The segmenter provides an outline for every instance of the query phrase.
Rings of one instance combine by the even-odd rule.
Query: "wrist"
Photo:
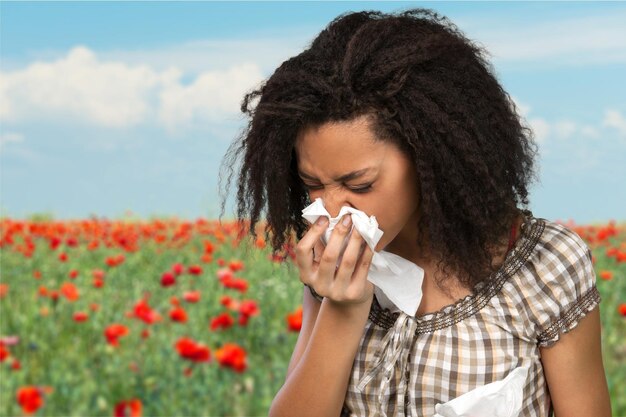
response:
[[[322,304],[326,304],[327,308],[332,310],[340,315],[350,319],[356,319],[360,318],[366,320],[370,310],[373,299],[373,294],[362,301],[356,302],[341,302],[333,300],[327,297],[324,298]]]

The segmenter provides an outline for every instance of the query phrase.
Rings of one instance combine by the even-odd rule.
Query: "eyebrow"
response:
[[[350,172],[350,173],[334,178],[334,180],[338,182],[343,181],[349,181],[358,178],[362,176],[372,169],[370,166],[366,168],[362,169]],[[320,181],[318,179],[300,170],[298,170],[299,175],[303,178],[316,181]]]

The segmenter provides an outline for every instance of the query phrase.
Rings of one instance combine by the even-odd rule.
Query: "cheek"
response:
[[[384,233],[381,239],[377,245],[377,251],[383,248],[397,237],[400,232],[405,229],[413,217],[417,206],[417,201],[414,193],[410,194],[410,198],[405,194],[398,192],[383,196],[374,199],[376,206],[372,208],[372,212],[376,217],[380,228]],[[406,194],[409,190],[403,190]]]

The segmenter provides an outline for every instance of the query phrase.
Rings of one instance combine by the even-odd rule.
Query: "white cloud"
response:
[[[546,141],[550,134],[551,128],[547,121],[541,118],[532,118],[528,120],[530,126],[533,131],[537,142],[542,143]]]
[[[576,123],[569,120],[561,120],[554,123],[554,130],[556,137],[562,139],[566,139],[570,137],[580,130],[579,126]]]
[[[260,69],[252,63],[236,64],[225,70],[202,72],[188,85],[183,84],[183,71],[174,67],[163,70],[157,70],[147,65],[130,65],[121,61],[101,60],[88,48],[80,46],[72,49],[63,57],[53,61],[32,63],[24,69],[0,73],[0,120],[4,122],[26,122],[36,120],[52,120],[63,123],[81,122],[109,128],[125,128],[144,123],[156,122],[166,127],[170,132],[187,127],[190,123],[214,121],[239,112],[239,103],[245,91],[257,85],[263,79]]]
[[[521,102],[517,97],[513,96],[511,96],[511,98],[520,114],[522,117],[526,117],[530,112],[531,111],[531,107],[527,104]]]
[[[531,106],[522,102],[517,97],[511,97],[519,111],[522,117],[526,119],[535,136],[536,142],[543,143],[550,139],[573,139],[577,137],[596,139],[603,137],[609,137],[612,135],[606,133],[606,128],[616,129],[621,135],[626,137],[626,118],[622,115],[620,111],[613,109],[606,110],[604,120],[596,125],[582,124],[572,120],[566,119],[560,119],[553,122],[531,114]]]
[[[626,21],[626,8],[604,15],[564,18],[528,24],[527,20],[520,24],[509,21],[500,25],[494,24],[494,17],[486,17],[487,21],[480,19],[466,20],[464,26],[471,37],[481,42],[496,60],[508,62],[540,62],[544,65],[551,64],[579,65],[605,63],[626,62],[626,25],[622,22]]]
[[[598,128],[592,126],[586,125],[585,125],[580,128],[580,132],[582,136],[595,139],[600,137],[600,132],[599,134]]]
[[[199,74],[209,70],[227,70],[232,67],[248,63],[255,63],[265,73],[272,71],[288,58],[301,52],[320,28],[312,28],[308,30],[303,28],[295,32],[286,29],[274,37],[263,37],[251,39],[210,39],[190,41],[171,45],[164,45],[156,49],[115,50],[103,51],[100,55],[103,60],[121,61],[128,64],[141,65],[147,65],[158,70],[164,70],[174,65],[186,74]]]
[[[258,67],[253,64],[245,64],[233,67],[226,71],[207,72],[200,75],[190,85],[182,85],[179,79],[175,78],[164,84],[159,94],[159,111],[158,120],[171,132],[189,126],[207,121],[217,121],[238,112],[241,99],[246,91],[260,82],[263,77]]]
[[[603,126],[609,127],[617,130],[621,136],[626,137],[626,118],[622,115],[620,111],[612,109],[607,109],[605,115],[603,122]]]
[[[23,70],[9,73],[2,73],[1,80],[3,85],[0,118],[4,121],[20,121],[41,118],[77,118],[97,125],[111,127],[127,127],[141,122],[150,111],[146,99],[151,89],[155,88],[168,74],[160,74],[145,66],[130,67],[120,62],[100,62],[92,51],[80,45],[69,51],[66,57],[50,62],[35,62]]]
[[[554,122],[547,121],[546,119],[538,117],[530,117],[529,122],[538,142],[545,142],[550,139],[568,140],[578,138],[598,139],[603,136],[601,132],[603,126],[607,126],[606,119],[605,122],[596,126],[588,125],[584,125],[568,119],[561,119]],[[622,127],[622,129],[626,128],[626,123]],[[624,118],[621,122],[626,122]],[[626,133],[625,129],[622,133]]]

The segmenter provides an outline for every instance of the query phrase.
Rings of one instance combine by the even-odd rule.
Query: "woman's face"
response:
[[[295,148],[299,175],[308,190],[311,201],[321,197],[326,209],[332,217],[336,217],[342,206],[349,206],[375,216],[384,234],[376,247],[376,251],[384,250],[407,256],[407,251],[414,246],[417,238],[418,193],[417,174],[413,163],[395,144],[381,141],[376,142],[370,129],[368,119],[364,116],[345,122],[327,123],[315,128],[311,128],[301,131],[297,138]]]

